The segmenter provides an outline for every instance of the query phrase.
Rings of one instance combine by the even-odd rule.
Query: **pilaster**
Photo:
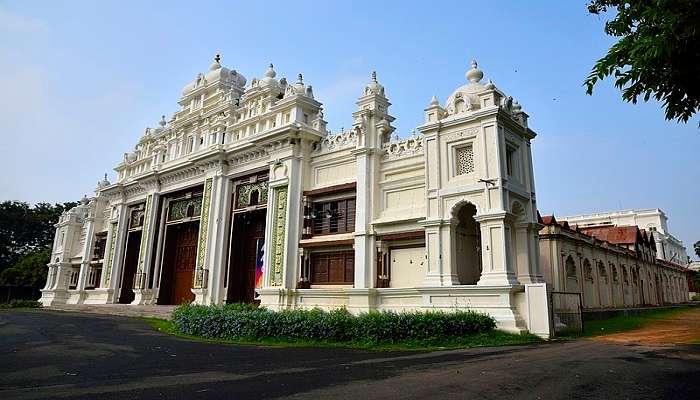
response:
[[[483,267],[481,277],[477,284],[483,286],[513,285],[518,283],[513,263],[511,259],[510,244],[506,219],[506,212],[499,213],[483,214],[475,216],[475,219],[480,225],[482,241],[482,265]]]
[[[135,300],[130,304],[150,304],[155,301],[154,296],[153,289],[148,288],[147,285],[149,278],[151,261],[154,254],[155,245],[154,244],[155,233],[157,229],[157,213],[160,196],[157,192],[153,192],[147,195],[145,210],[144,225],[142,229],[142,233],[137,270],[133,287],[135,295]]]
[[[216,229],[216,223],[210,223],[212,214],[212,192],[214,184],[214,177],[205,178],[202,201],[202,207],[199,228],[196,263],[194,273],[192,287],[192,291],[195,295],[194,303],[199,304],[207,304],[209,300],[207,299],[210,269],[212,264],[208,261],[214,248],[210,244],[210,238],[215,237],[216,232],[211,232]],[[218,184],[221,179],[217,179]]]

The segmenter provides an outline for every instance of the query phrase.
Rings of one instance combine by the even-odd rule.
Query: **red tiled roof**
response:
[[[550,215],[548,216],[543,216],[542,219],[542,223],[546,225],[551,225],[549,224],[557,223],[556,219],[555,219],[554,215]]]
[[[637,244],[641,238],[640,232],[636,226],[621,226],[617,227],[611,226],[606,226],[604,227],[580,227],[579,229],[586,234],[595,237],[600,240],[606,241],[613,244]]]

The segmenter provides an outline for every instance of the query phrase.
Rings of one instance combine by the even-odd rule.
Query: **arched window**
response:
[[[565,266],[567,278],[571,278],[575,279],[577,278],[577,274],[576,267],[574,259],[570,256],[568,256],[565,262]]]
[[[617,269],[615,265],[611,263],[611,267],[612,277],[613,282],[618,282],[619,280]]]
[[[588,280],[593,281],[593,273],[592,266],[589,260],[586,258],[583,263],[583,267],[584,275],[585,279]]]
[[[598,262],[598,268],[599,276],[603,279],[606,284],[608,283],[608,276],[607,271],[603,263],[604,262]]]

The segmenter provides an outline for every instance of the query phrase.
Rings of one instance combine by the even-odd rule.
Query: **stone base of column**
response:
[[[83,303],[85,299],[85,291],[83,290],[69,290],[68,293],[68,298],[66,302],[66,304],[83,304]]]
[[[348,301],[347,310],[353,314],[365,313],[376,309],[376,303],[375,301],[376,289],[347,289]]]
[[[68,296],[67,290],[58,289],[53,290],[42,290],[42,295],[39,301],[44,307],[66,304]]]
[[[542,276],[532,275],[529,274],[525,275],[518,275],[517,277],[517,281],[521,284],[535,284],[544,283],[544,280]]]
[[[136,305],[146,305],[155,304],[156,300],[155,297],[155,293],[153,289],[133,289],[135,296],[134,300],[129,304]]]
[[[514,274],[505,272],[496,272],[486,273],[482,272],[481,277],[477,283],[478,286],[494,286],[515,285],[519,284],[518,280]]]
[[[261,306],[274,311],[278,311],[285,308],[285,301],[287,296],[284,289],[278,288],[263,288],[257,290],[260,295],[260,304]]]
[[[190,290],[195,296],[195,298],[193,302],[193,304],[203,305],[208,304],[206,297],[208,293],[208,289],[204,288],[194,288]]]
[[[92,290],[86,291],[86,295],[83,304],[110,304],[115,302],[115,290],[107,288],[97,288]]]
[[[427,275],[420,286],[426,287],[430,287],[451,286],[460,285],[459,279],[456,274],[452,274],[448,275]]]

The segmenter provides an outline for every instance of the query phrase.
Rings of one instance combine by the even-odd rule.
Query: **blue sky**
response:
[[[405,136],[423,120],[423,109],[434,94],[442,101],[462,83],[471,58],[476,58],[487,78],[521,103],[538,135],[533,144],[538,205],[542,213],[560,215],[618,209],[658,207],[667,212],[671,230],[690,247],[700,238],[698,208],[700,173],[697,156],[700,143],[697,115],[688,125],[665,121],[660,106],[655,103],[633,105],[621,102],[619,92],[607,81],[590,98],[581,85],[595,60],[602,56],[613,41],[602,33],[604,18],[586,14],[585,1],[475,2],[392,2],[250,1],[246,2],[102,1],[0,1],[0,183],[3,189],[0,199],[54,202],[72,200],[91,193],[103,173],[110,173],[124,152],[131,149],[146,127],[155,125],[161,115],[174,112],[181,88],[209,65],[214,54],[221,51],[223,64],[241,72],[249,79],[262,76],[268,63],[274,63],[279,76],[294,78],[300,71],[324,105],[331,130],[350,126],[355,101],[373,69],[386,89],[400,135]]]

